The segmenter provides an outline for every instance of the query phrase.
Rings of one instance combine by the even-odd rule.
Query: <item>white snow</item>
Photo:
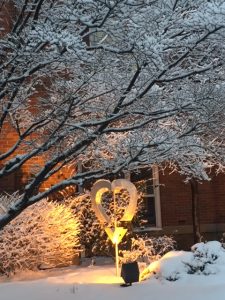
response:
[[[221,274],[224,279],[225,277],[225,250],[220,242],[216,241],[211,241],[206,243],[198,243],[191,247],[192,252],[182,251],[171,251],[164,255],[160,260],[156,261],[149,265],[147,269],[148,275],[152,277],[153,275],[157,278],[162,281],[180,281],[184,282],[189,281],[196,277],[199,282],[199,278],[203,278],[207,277],[212,278],[208,275],[213,275],[212,280],[218,281]]]
[[[18,275],[13,278],[0,282],[0,300],[7,300],[21,299],[26,300],[95,300],[127,300],[135,300],[139,299],[144,300],[148,300],[152,299],[159,300],[225,300],[225,263],[222,258],[225,252],[217,242],[207,243],[205,247],[203,243],[194,245],[196,249],[209,249],[213,255],[215,249],[218,256],[218,262],[214,261],[218,271],[216,274],[205,275],[201,274],[187,274],[183,261],[190,261],[197,252],[173,251],[168,253],[160,260],[150,265],[152,269],[164,275],[170,275],[175,271],[179,272],[181,276],[177,281],[168,281],[162,276],[157,278],[154,274],[148,280],[134,284],[130,287],[125,288],[119,287],[123,280],[115,275],[115,268],[112,264],[108,265],[104,265],[71,267],[46,271],[32,272],[25,272]]]

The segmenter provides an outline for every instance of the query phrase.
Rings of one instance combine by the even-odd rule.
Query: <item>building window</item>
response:
[[[138,211],[136,215],[133,223],[136,231],[142,230],[144,231],[156,229],[161,229],[162,225],[161,220],[161,213],[160,200],[159,183],[158,168],[155,166],[151,168],[140,168],[136,171],[131,171],[129,180],[134,183],[138,191],[141,196],[139,200]]]

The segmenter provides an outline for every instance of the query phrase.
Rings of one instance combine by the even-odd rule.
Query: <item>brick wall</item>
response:
[[[13,173],[8,176],[3,177],[0,181],[0,193],[5,191],[6,192],[13,192],[17,190],[23,190],[23,188],[28,181],[33,176],[35,172],[35,168],[43,166],[45,161],[45,156],[38,156],[34,157],[25,163],[20,169]],[[10,125],[10,120],[4,124],[4,125],[0,134],[0,153],[4,153],[11,148],[18,139],[18,135],[15,129]],[[55,174],[48,180],[44,182],[40,188],[40,190],[45,189],[58,182],[71,176],[75,171],[75,166],[68,166],[63,168]],[[22,149],[19,148],[11,157],[14,157],[19,154],[23,153]],[[0,164],[0,168],[1,168],[5,160]]]
[[[185,184],[184,179],[178,174],[174,174],[169,175],[167,171],[165,174],[160,174],[160,188],[161,210],[163,227],[167,226],[188,225],[192,225],[192,218],[191,209],[192,205],[191,200],[191,188],[189,183]],[[199,200],[200,220],[201,224],[225,223],[225,174],[216,175],[211,173],[212,180],[208,182],[206,181],[198,185],[199,193]]]
[[[183,178],[178,174],[174,173],[170,175],[167,171],[164,175],[160,174],[159,180],[160,184],[160,189],[161,211],[163,228],[165,226],[185,225],[192,224],[191,207],[191,189],[189,185],[184,183]]]
[[[225,223],[225,175],[221,174],[217,176],[215,175],[212,176],[212,180],[201,185],[199,185],[199,196],[200,202],[199,200],[200,208],[200,217],[201,223]]]

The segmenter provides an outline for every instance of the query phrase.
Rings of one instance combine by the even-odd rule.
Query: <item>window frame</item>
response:
[[[159,174],[158,166],[157,165],[153,165],[152,167],[153,183],[153,194],[146,194],[146,197],[154,197],[155,205],[155,211],[156,225],[154,226],[139,227],[135,226],[133,229],[134,232],[143,232],[154,231],[158,231],[162,230],[162,225],[161,210],[160,193]],[[130,180],[130,172],[127,172],[126,179]]]

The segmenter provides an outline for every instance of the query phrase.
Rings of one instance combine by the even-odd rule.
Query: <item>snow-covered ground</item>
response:
[[[37,275],[32,273],[24,275],[23,280],[14,279],[13,281],[2,283],[0,285],[0,300],[13,300],[17,299],[30,300],[113,300],[117,299],[120,300],[151,300],[149,299],[162,300],[221,300],[225,300],[225,273],[218,275],[201,276],[195,275],[190,275],[184,279],[173,282],[165,281],[161,281],[153,278],[140,283],[134,283],[131,287],[123,288],[119,286],[123,279],[114,276],[115,270],[113,266],[105,266],[103,267],[96,266],[89,268],[74,268],[62,269],[56,274],[47,273],[48,277],[31,280],[27,280],[37,276]],[[43,277],[46,274],[37,274]]]
[[[149,279],[138,283],[134,283],[131,287],[123,288],[119,286],[123,282],[122,278],[115,276],[115,267],[112,265],[102,265],[74,267],[44,271],[21,273],[13,278],[6,280],[2,280],[0,284],[0,300],[13,300],[17,299],[28,300],[113,300],[152,300],[225,300],[225,251],[218,242],[211,242],[206,245],[202,243],[195,245],[194,253],[181,251],[173,252],[168,253],[159,261],[150,265],[150,271],[154,270],[157,275],[152,275]],[[200,267],[196,274],[188,274],[189,267],[186,263],[196,268]],[[174,278],[175,273],[177,281],[169,281],[165,278]],[[205,268],[201,267],[205,264]]]

